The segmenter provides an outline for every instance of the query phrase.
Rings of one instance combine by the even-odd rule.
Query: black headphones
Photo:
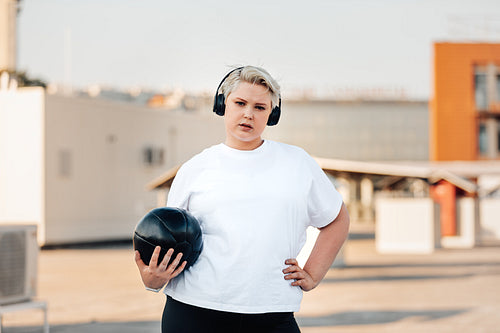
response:
[[[226,74],[218,86],[215,94],[214,101],[213,112],[222,117],[225,113],[225,94],[219,94],[219,90],[222,85],[227,78],[234,72],[242,69],[245,67],[239,67],[235,69]],[[277,124],[279,120],[281,111],[281,98],[280,96],[278,106],[275,106],[272,110],[268,119],[267,124],[269,126],[273,126]]]

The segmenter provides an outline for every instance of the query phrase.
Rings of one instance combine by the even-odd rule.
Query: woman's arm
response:
[[[311,253],[303,269],[299,267],[298,263],[296,259],[287,259],[284,264],[291,265],[283,271],[286,280],[296,280],[291,284],[294,286],[299,286],[305,291],[309,291],[316,287],[321,281],[331,266],[341,247],[348,236],[349,224],[349,216],[346,207],[342,204],[340,212],[333,222],[329,224],[325,227],[321,228],[315,244]]]

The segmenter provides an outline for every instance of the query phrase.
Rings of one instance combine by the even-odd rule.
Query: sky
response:
[[[81,88],[96,84],[123,89],[138,87],[161,90],[179,88],[189,92],[214,93],[222,77],[234,66],[250,64],[264,67],[279,81],[284,97],[307,92],[321,96],[357,91],[365,92],[377,89],[388,92],[402,92],[408,99],[428,99],[432,93],[432,46],[434,42],[500,42],[500,1],[496,0],[284,0],[185,0],[181,1],[159,0],[22,0],[18,21],[18,69],[27,71],[29,75],[50,82]]]

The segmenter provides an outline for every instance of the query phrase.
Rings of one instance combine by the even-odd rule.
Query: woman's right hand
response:
[[[162,260],[158,265],[158,260],[161,248],[160,246],[157,246],[152,255],[149,266],[144,263],[140,256],[139,251],[135,250],[135,261],[139,269],[142,280],[145,286],[149,288],[156,289],[162,288],[165,285],[172,279],[181,273],[188,262],[184,261],[180,266],[179,264],[182,257],[182,253],[178,253],[177,255],[170,265],[167,265],[174,252],[174,249],[169,249]]]

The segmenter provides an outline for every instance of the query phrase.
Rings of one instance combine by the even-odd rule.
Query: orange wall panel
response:
[[[474,66],[479,65],[485,65],[489,63],[500,65],[500,44],[483,43],[479,44],[451,43],[434,43],[434,60],[433,95],[430,102],[430,160],[474,160],[478,159],[477,116],[474,98]]]

